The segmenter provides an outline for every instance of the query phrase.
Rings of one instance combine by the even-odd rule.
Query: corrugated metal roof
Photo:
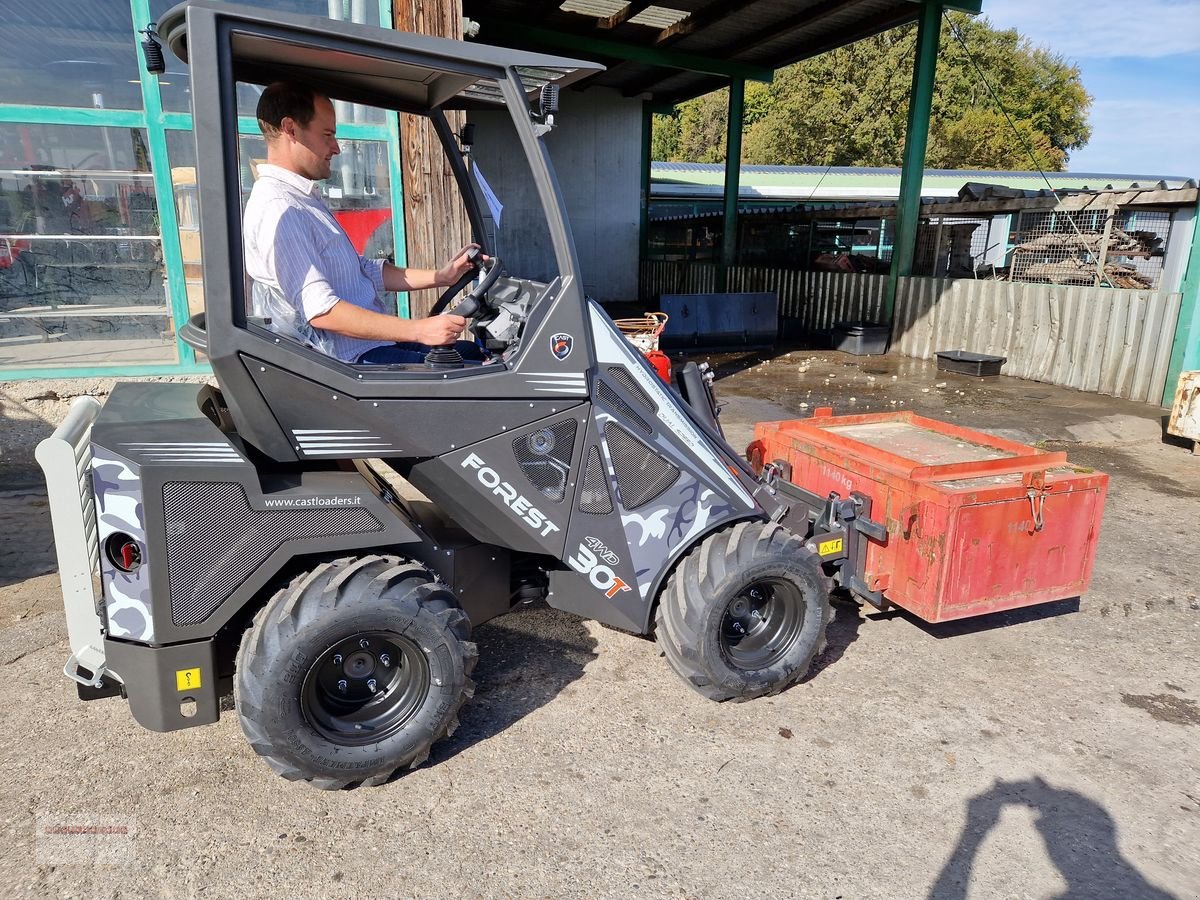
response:
[[[899,168],[876,168],[797,166],[742,166],[739,180],[739,197],[769,200],[816,200],[889,200],[898,198],[901,172]],[[651,172],[651,195],[655,198],[717,199],[723,195],[724,166],[720,164],[653,162]],[[926,170],[921,192],[926,198],[957,197],[964,184],[973,183],[1037,192],[1047,190],[1046,182],[1038,172],[977,170]],[[1049,181],[1056,191],[1066,191],[1196,187],[1195,180],[1180,176],[1097,173],[1048,173]]]
[[[918,19],[922,5],[912,0],[664,0],[663,5],[634,0],[463,0],[463,15],[481,24],[478,41],[531,50],[551,51],[604,63],[609,69],[587,83],[615,88],[628,96],[651,94],[657,102],[673,103],[703,94],[728,83],[728,76],[711,73],[725,70],[691,66],[680,56],[670,60],[666,54],[688,55],[692,58],[751,66],[766,72]],[[949,0],[947,7],[979,12],[980,0]]]
[[[1198,183],[1192,179],[1179,179],[1135,182],[1125,185],[1091,189],[1087,188],[1023,189],[1002,185],[973,182],[961,183],[961,176],[978,173],[958,172],[961,187],[951,195],[923,196],[922,215],[937,214],[938,209],[982,209],[974,205],[992,203],[989,207],[1011,209],[1014,200],[1044,200],[1056,207],[1065,203],[1081,209],[1107,197],[1117,196],[1123,204],[1167,205],[1196,204]],[[852,201],[836,196],[828,196],[823,187],[815,202],[808,202],[812,197],[787,205],[765,206],[759,203],[739,207],[739,216],[752,218],[779,215],[795,216],[803,214],[827,219],[839,214],[869,218],[890,217],[898,202],[891,198],[862,198]],[[658,212],[649,216],[652,222],[720,220],[724,217],[723,209],[714,207],[705,210],[687,209],[676,212]],[[950,175],[945,170],[938,175]]]

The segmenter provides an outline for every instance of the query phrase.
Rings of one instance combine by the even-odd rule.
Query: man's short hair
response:
[[[324,96],[310,86],[295,82],[285,81],[276,81],[268,86],[260,96],[256,111],[259,127],[267,140],[272,140],[280,134],[282,119],[291,117],[299,126],[307,126],[315,116],[316,98]]]

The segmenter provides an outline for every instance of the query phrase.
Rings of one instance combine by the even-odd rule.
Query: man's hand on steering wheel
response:
[[[444,287],[452,286],[461,278],[479,267],[479,266],[489,258],[481,253],[472,254],[471,250],[480,251],[480,245],[472,243],[465,246],[449,261],[438,270],[436,274],[438,284]]]
[[[484,305],[482,301],[503,271],[499,258],[485,255],[477,244],[470,244],[463,248],[459,255],[447,265],[447,269],[465,258],[467,265],[466,271],[443,292],[431,310],[431,315],[436,315],[445,311],[460,292],[477,274],[483,277],[472,291],[451,309],[452,313],[470,318],[476,315]]]

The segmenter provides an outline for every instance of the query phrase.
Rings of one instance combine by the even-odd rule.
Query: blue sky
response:
[[[983,0],[983,13],[996,27],[1015,28],[1035,43],[1060,54],[1080,66],[1084,84],[1094,99],[1090,118],[1094,133],[1088,145],[1072,154],[1069,167],[1072,171],[1149,175],[1173,175],[1200,178],[1200,0],[1035,0]]]

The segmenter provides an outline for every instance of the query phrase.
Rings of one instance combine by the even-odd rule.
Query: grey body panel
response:
[[[272,410],[285,433],[293,440],[293,449],[300,459],[375,457],[389,458],[430,457],[475,443],[501,432],[518,429],[580,403],[586,388],[582,375],[577,383],[579,395],[545,399],[546,393],[530,393],[535,399],[499,399],[495,392],[503,389],[500,380],[512,380],[514,372],[480,373],[470,397],[440,398],[418,395],[402,399],[377,395],[366,382],[349,382],[348,389],[354,393],[338,392],[322,384],[299,377],[287,370],[265,364],[252,365],[254,379],[264,395],[272,397]],[[490,398],[481,404],[480,395]]]
[[[119,520],[143,546],[143,564],[133,575],[145,576],[132,603],[127,590],[113,596],[106,581],[109,636],[159,645],[209,638],[240,613],[294,557],[343,551],[394,552],[426,563],[456,590],[470,584],[475,590],[462,592],[464,608],[476,623],[508,609],[507,553],[489,546],[488,577],[471,571],[465,560],[480,558],[474,542],[414,529],[403,508],[381,487],[354,471],[255,464],[236,438],[224,434],[198,410],[196,385],[117,385],[93,429],[94,453],[97,459],[124,458],[135,471],[141,506]],[[148,623],[140,632],[131,614],[111,614],[132,606]],[[111,474],[105,468],[97,476],[97,492],[112,491],[100,482]]]
[[[218,722],[219,717],[219,700],[221,688],[217,675],[213,640],[206,640],[165,647],[154,647],[107,639],[104,644],[106,657],[111,667],[124,678],[131,713],[139,724],[151,730],[163,732]],[[187,717],[183,712],[184,700],[195,704],[193,714]],[[179,689],[180,679],[184,685],[184,690]]]
[[[477,539],[519,551],[561,558],[574,489],[573,474],[577,471],[581,445],[578,436],[586,424],[586,406],[547,418],[530,426],[506,430],[477,444],[414,465],[409,479]],[[518,457],[531,438],[546,431],[565,430],[562,426],[570,426],[571,436],[569,448],[560,441],[555,454],[543,457],[561,462],[561,484],[558,490],[542,491],[539,474],[543,466],[530,463],[523,466]]]

